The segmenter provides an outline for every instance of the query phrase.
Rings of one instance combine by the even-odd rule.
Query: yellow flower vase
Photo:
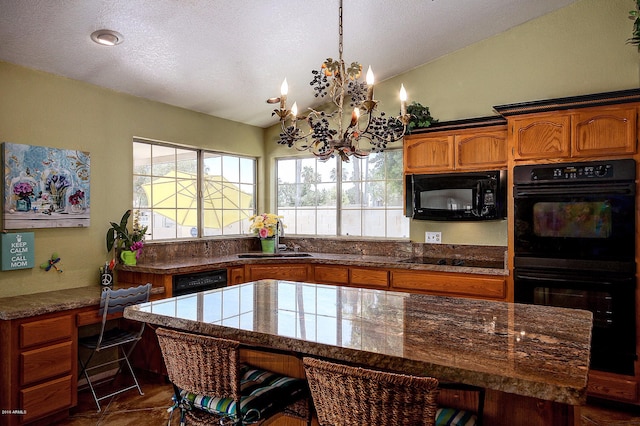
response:
[[[275,238],[262,238],[261,241],[262,252],[265,253],[275,253]]]

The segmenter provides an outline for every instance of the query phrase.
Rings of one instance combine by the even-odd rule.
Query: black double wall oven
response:
[[[514,171],[514,297],[517,302],[590,310],[594,316],[592,343],[591,369],[633,376],[636,356],[635,301],[636,276],[635,251],[635,161],[630,159],[578,163],[516,166]]]

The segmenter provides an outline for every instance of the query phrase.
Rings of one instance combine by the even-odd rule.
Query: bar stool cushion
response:
[[[451,408],[439,408],[436,413],[436,426],[474,426],[478,424],[477,416],[469,411]]]
[[[240,369],[241,377],[241,394],[240,411],[245,422],[254,422],[268,417],[274,413],[283,410],[294,399],[302,394],[306,394],[308,390],[305,380],[289,377],[243,364]],[[194,407],[218,415],[224,415],[235,416],[237,408],[233,398],[220,398],[204,395],[198,395],[184,391],[180,394]]]

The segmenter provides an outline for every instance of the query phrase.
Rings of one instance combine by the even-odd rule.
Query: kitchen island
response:
[[[308,355],[411,374],[433,376],[440,380],[479,386],[500,393],[503,405],[510,400],[503,395],[535,400],[539,411],[540,424],[573,425],[574,407],[585,403],[591,339],[592,314],[586,311],[478,300],[274,280],[263,280],[199,293],[154,301],[125,309],[124,317],[154,325],[238,340],[247,347],[281,351],[298,356]],[[511,410],[502,406],[505,424]]]

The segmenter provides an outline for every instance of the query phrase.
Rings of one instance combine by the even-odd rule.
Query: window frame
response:
[[[248,229],[249,225],[248,218],[256,213],[258,201],[258,158],[249,156],[184,145],[176,143],[158,141],[136,137],[133,140],[132,150],[136,150],[136,144],[148,145],[151,150],[148,159],[148,171],[141,173],[136,170],[136,159],[134,154],[132,169],[133,183],[133,207],[134,211],[149,213],[147,241],[156,242],[162,242],[184,240],[197,240],[207,238],[245,236],[249,234]],[[180,176],[179,157],[180,151],[186,151],[195,154],[195,179],[196,187],[195,192],[197,225],[191,227],[191,236],[180,235],[178,221],[165,216],[164,220],[171,222],[175,232],[173,237],[169,236],[154,237],[154,216],[164,216],[158,212],[159,208],[152,206],[150,201],[142,186],[151,184],[151,182],[166,175],[160,174],[156,176],[154,169],[155,164],[169,164],[167,163],[154,163],[153,151],[154,147],[174,149],[173,158],[174,164],[172,169],[169,173],[174,172],[176,183],[187,181]],[[238,161],[238,168],[234,172],[238,177],[238,182],[231,182],[224,176],[224,167],[221,165],[221,172],[220,179],[237,186],[240,193],[240,188],[249,185],[252,190],[251,194],[252,198],[247,208],[229,209],[222,207],[220,211],[239,211],[239,217],[243,216],[243,212],[251,212],[246,217],[231,223],[239,223],[239,233],[224,233],[224,228],[210,228],[221,230],[220,234],[208,234],[205,225],[205,211],[214,211],[218,209],[205,209],[203,189],[205,179],[208,175],[205,169],[206,159],[219,157],[222,165],[225,157],[231,158]],[[252,180],[248,182],[243,182],[242,171],[242,162],[247,160],[251,162],[250,172]],[[176,206],[164,210],[175,210],[174,216],[176,220],[181,209],[176,202]],[[140,197],[145,197],[147,206],[141,206]],[[149,181],[142,184],[141,181]],[[195,235],[192,233],[195,227]]]
[[[363,221],[361,221],[359,234],[343,234],[343,214],[347,211],[358,211],[362,219],[364,214],[367,210],[376,211],[363,205],[358,209],[350,209],[345,207],[341,196],[336,196],[343,193],[343,188],[353,182],[360,184],[368,182],[384,182],[385,189],[389,182],[397,180],[402,187],[404,180],[403,172],[398,179],[389,179],[385,170],[385,180],[368,179],[361,174],[361,178],[350,180],[343,178],[343,169],[344,163],[338,158],[334,158],[324,161],[312,156],[302,156],[298,155],[278,157],[274,159],[275,174],[275,212],[280,215],[282,210],[291,210],[280,206],[280,161],[297,160],[316,160],[315,164],[336,161],[335,183],[336,187],[335,214],[335,234],[318,234],[318,213],[328,209],[318,209],[317,204],[313,208],[315,212],[315,234],[303,233],[298,234],[295,229],[296,225],[287,228],[287,235],[324,237],[331,238],[373,238],[395,240],[410,240],[410,220],[403,212],[402,216],[406,222],[406,234],[399,236],[389,235],[388,218],[388,211],[397,209],[385,204],[382,209],[385,213],[385,228],[384,235],[366,235],[361,231],[365,228]],[[403,148],[392,148],[376,154],[385,154],[391,152],[400,156],[403,162]],[[404,213],[404,192],[401,193],[399,207]],[[298,212],[300,206],[295,205],[290,207]],[[354,158],[350,161],[360,161],[367,160]],[[330,181],[322,181],[322,183],[334,183]],[[300,184],[301,180],[296,180],[296,184]],[[318,173],[317,166],[313,172]],[[287,224],[286,216],[283,223]],[[289,182],[282,185],[290,185]],[[318,185],[318,181],[313,184]]]

